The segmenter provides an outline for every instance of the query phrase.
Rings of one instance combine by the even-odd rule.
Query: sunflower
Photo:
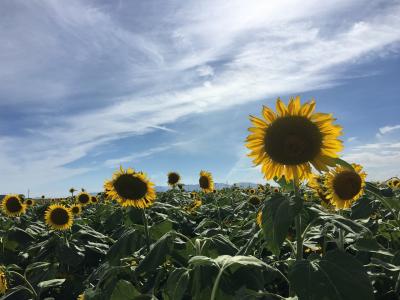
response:
[[[90,204],[91,199],[91,195],[89,193],[82,191],[76,197],[76,201],[83,206]]]
[[[55,204],[51,204],[47,209],[45,213],[45,220],[46,224],[54,230],[66,230],[70,229],[73,223],[73,215],[70,208],[66,207],[63,205]]]
[[[3,213],[10,217],[14,217],[19,216],[25,213],[26,209],[26,204],[22,203],[21,199],[18,195],[12,194],[11,195],[7,195],[3,198],[2,203],[2,207]]]
[[[255,194],[256,193],[255,189],[251,188],[247,191],[251,194]]]
[[[387,182],[387,184],[390,188],[395,189],[400,187],[400,179],[396,177],[392,178]]]
[[[258,196],[254,195],[250,197],[249,196],[248,202],[253,205],[257,206],[261,203],[261,199]]]
[[[94,204],[98,203],[98,198],[95,196],[91,196],[91,203]]]
[[[260,209],[257,214],[256,218],[256,222],[259,227],[261,228],[262,226],[262,210]]]
[[[300,101],[300,97],[290,99],[288,107],[278,98],[276,103],[277,113],[269,108],[264,106],[262,112],[264,120],[250,115],[250,119],[254,126],[249,129],[250,133],[247,139],[246,147],[252,151],[247,155],[252,157],[254,165],[262,165],[262,171],[266,179],[281,178],[284,174],[287,181],[293,180],[296,176],[301,180],[308,179],[311,174],[311,164],[319,171],[328,171],[327,166],[334,166],[334,160],[331,158],[337,158],[337,152],[341,151],[343,147],[341,141],[337,139],[341,134],[341,127],[333,124],[334,119],[331,114],[318,113],[314,113],[315,105],[315,101],[308,102],[301,105]]]
[[[4,272],[4,267],[0,266],[0,295],[4,295],[8,289],[8,285],[7,278]]]
[[[363,193],[363,189],[365,185],[366,173],[362,170],[362,166],[356,164],[352,164],[353,169],[341,166],[336,167],[335,169],[326,174],[326,185],[328,194],[327,197],[334,206],[338,209],[349,208],[356,200],[360,198]]]
[[[331,206],[330,201],[328,197],[329,192],[328,191],[325,183],[326,181],[326,173],[322,175],[313,175],[310,179],[307,185],[307,186],[313,190],[313,194],[321,200],[321,205],[327,208]]]
[[[33,199],[26,199],[24,203],[29,207],[34,205],[35,203]]]
[[[125,171],[121,166],[120,169],[113,174],[113,178],[109,181],[105,182],[106,195],[117,201],[122,207],[133,206],[139,208],[143,208],[150,207],[154,202],[156,198],[156,193],[154,187],[154,183],[150,182],[145,173],[141,172],[136,172],[132,169],[129,168]]]
[[[76,216],[80,215],[82,211],[82,206],[79,204],[75,204],[71,206],[70,209],[73,215]]]
[[[194,199],[198,197],[198,194],[197,193],[193,191],[193,192],[190,193],[190,198]]]
[[[175,186],[179,183],[180,179],[180,175],[176,172],[172,172],[168,173],[168,185],[169,185],[173,187]]]
[[[212,176],[213,175],[209,172],[205,171],[201,171],[200,174],[199,181],[199,185],[203,192],[208,193],[212,192],[214,189],[214,184]]]
[[[279,193],[279,191],[280,191],[278,187],[275,187],[273,190],[274,193]]]

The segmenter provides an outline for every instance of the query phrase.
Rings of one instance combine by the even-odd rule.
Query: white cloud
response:
[[[32,110],[31,119],[37,120],[34,127],[24,128],[28,134],[21,137],[10,132],[10,137],[0,149],[0,160],[3,171],[0,180],[7,183],[10,191],[26,185],[42,184],[76,175],[89,169],[65,166],[84,157],[96,147],[134,134],[144,134],[156,129],[169,130],[165,125],[190,114],[228,108],[234,105],[289,93],[297,93],[335,85],[342,75],[340,71],[366,58],[384,53],[388,47],[400,41],[400,7],[398,3],[380,7],[378,3],[369,10],[363,8],[368,1],[337,1],[323,5],[316,1],[285,1],[278,2],[206,1],[185,3],[172,15],[164,14],[148,20],[152,25],[150,30],[147,25],[120,19],[118,14],[110,13],[82,2],[26,2],[20,14],[26,13],[26,18],[2,20],[13,25],[11,31],[0,31],[0,61],[2,65],[0,72],[0,105],[17,106],[18,111]],[[43,18],[36,18],[38,10],[43,14]],[[115,164],[115,160],[107,160],[106,165]],[[27,33],[25,24],[30,24],[31,30]],[[127,155],[120,160],[135,159]]]
[[[382,134],[386,134],[396,130],[400,129],[400,125],[396,125],[394,126],[386,126],[379,128],[379,133]]]

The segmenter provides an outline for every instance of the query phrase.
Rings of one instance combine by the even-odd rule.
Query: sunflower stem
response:
[[[304,259],[303,258],[303,238],[301,230],[301,216],[300,212],[296,215],[295,220],[296,240],[296,261]],[[295,197],[300,197],[299,189],[298,184],[299,186],[299,181],[298,176],[296,170],[294,172],[294,178],[293,183],[294,193]]]
[[[145,208],[143,208],[142,211],[142,217],[145,230],[146,246],[147,252],[151,251],[150,250],[150,240],[149,235],[148,224],[145,212]]]

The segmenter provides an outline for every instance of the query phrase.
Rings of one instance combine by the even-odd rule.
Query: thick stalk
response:
[[[296,260],[302,260],[303,258],[303,238],[301,230],[301,213],[298,213],[295,218],[296,241]],[[296,170],[294,172],[294,179],[293,183],[294,193],[295,197],[300,197],[299,190],[298,186],[299,184],[298,176]]]
[[[146,217],[145,210],[143,207],[142,212],[142,217],[145,231],[146,245],[147,252],[151,251],[150,250],[150,242],[148,226],[147,218]]]

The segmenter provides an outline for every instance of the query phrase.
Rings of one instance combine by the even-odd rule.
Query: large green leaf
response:
[[[190,274],[190,270],[189,270],[185,268],[178,268],[171,272],[171,273],[168,278],[166,288],[166,292],[170,300],[180,300],[183,298],[187,288],[189,284]]]
[[[125,232],[122,235],[117,241],[109,250],[107,254],[107,259],[111,265],[115,265],[119,264],[121,258],[127,257],[140,248],[143,244],[143,238],[141,234],[134,229],[130,229]]]
[[[138,296],[140,296],[140,292],[128,281],[124,280],[119,280],[116,285],[111,295],[110,300],[133,300]]]
[[[275,195],[266,201],[262,211],[262,227],[265,239],[266,239],[268,249],[274,254],[278,256],[280,252],[281,246],[287,235],[289,228],[293,222],[294,218],[301,210],[302,199],[295,197],[288,197],[281,195]]]
[[[325,299],[340,300],[345,300],[349,299],[356,300],[374,300],[372,285],[362,265],[352,256],[339,250],[335,250],[327,253],[321,260],[303,260],[295,262],[291,267],[289,274],[289,278],[292,289],[296,292],[300,299],[313,300]]]

